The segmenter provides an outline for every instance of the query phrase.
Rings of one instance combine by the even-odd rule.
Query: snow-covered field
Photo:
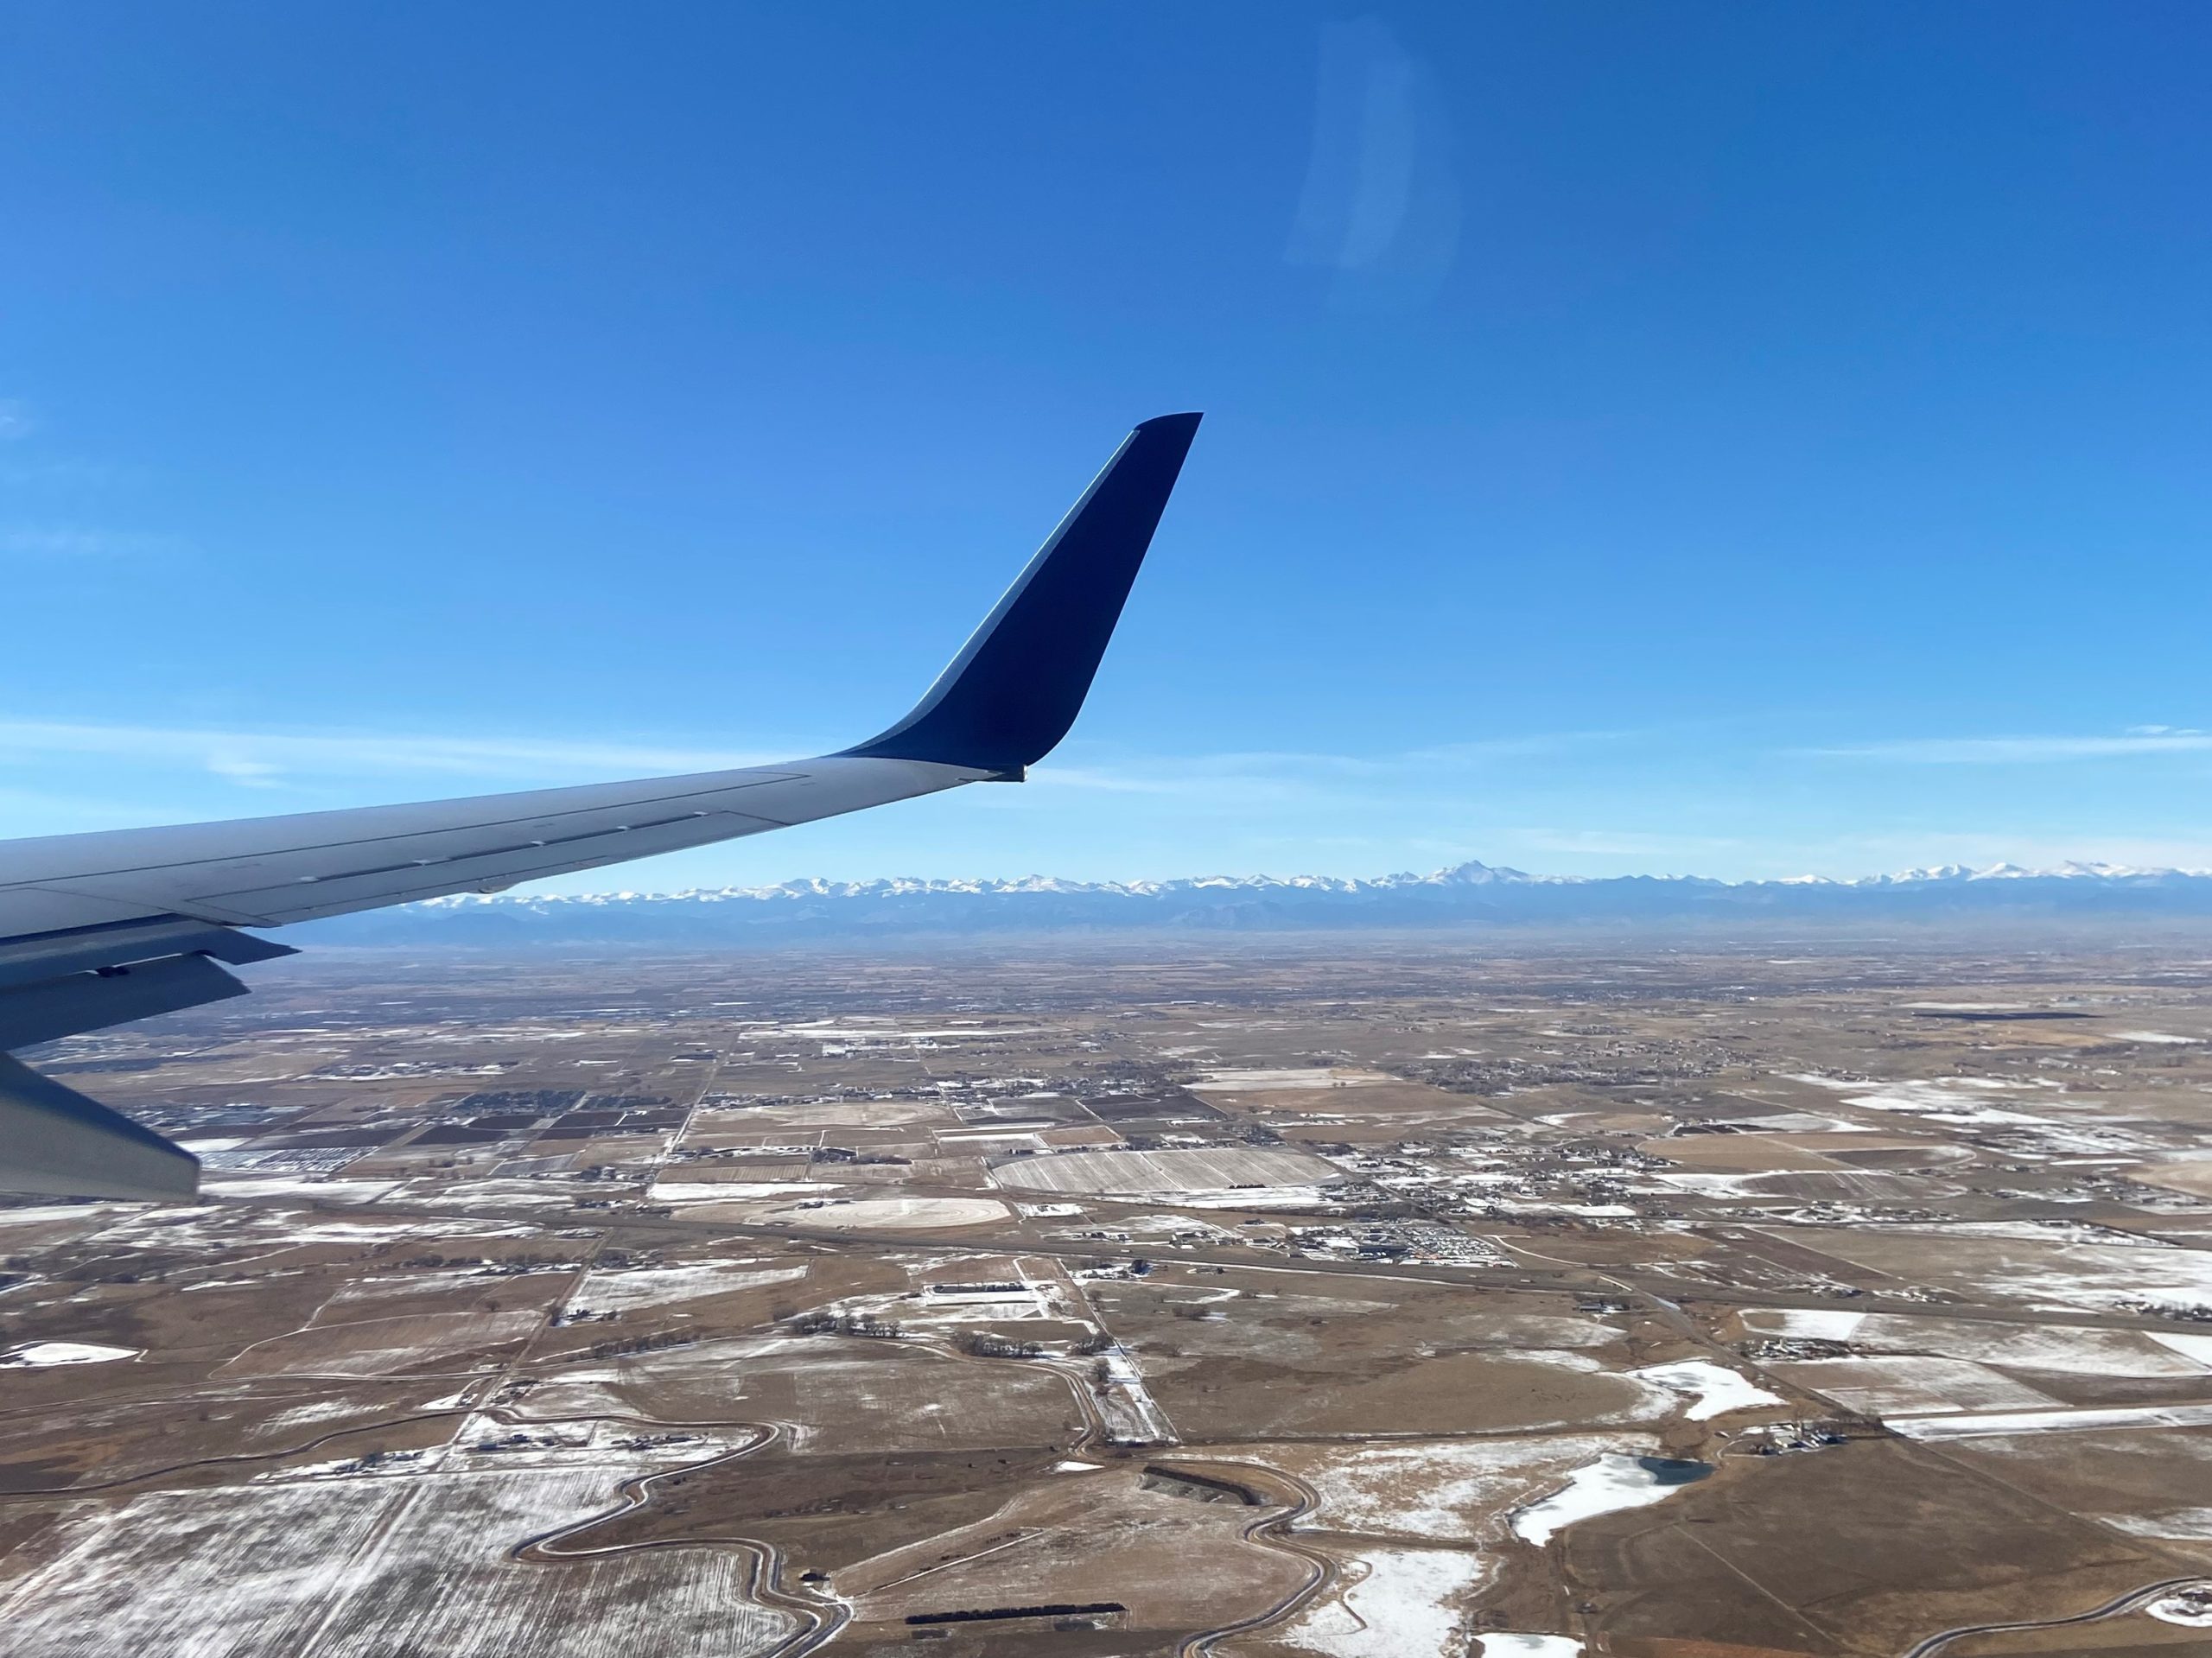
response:
[[[704,1262],[658,1267],[619,1270],[594,1268],[569,1299],[568,1311],[573,1316],[665,1305],[764,1286],[798,1281],[806,1277],[805,1265],[768,1267],[757,1259]]]
[[[1610,1452],[1639,1456],[1656,1450],[1656,1439],[1617,1433],[1560,1435],[1521,1439],[1462,1439],[1427,1442],[1370,1442],[1352,1450],[1319,1453],[1325,1458],[1299,1466],[1321,1498],[1316,1523],[1346,1530],[1437,1540],[1474,1543],[1503,1539],[1502,1516],[1518,1501],[1564,1481],[1569,1474]]]
[[[1745,1328],[1754,1335],[1848,1342],[1866,1315],[1859,1312],[1806,1309],[1751,1309],[1741,1314]]]
[[[2212,1332],[2113,1330],[2085,1325],[2007,1324],[1980,1320],[1822,1310],[1754,1309],[1742,1314],[1745,1329],[1754,1335],[1842,1341],[1876,1355],[1932,1355],[2017,1371],[2152,1378],[2190,1376],[2212,1370]]]
[[[741,1199],[795,1199],[835,1192],[841,1189],[836,1184],[799,1180],[779,1182],[757,1181],[715,1181],[677,1178],[659,1180],[650,1189],[649,1200],[655,1203],[677,1204]]]
[[[2171,1509],[2150,1514],[2101,1516],[2105,1523],[2131,1534],[2156,1538],[2186,1540],[2212,1540],[2212,1507]]]
[[[1141,1367],[1125,1350],[1116,1350],[1104,1356],[1114,1385],[1097,1401],[1114,1435],[1121,1439],[1171,1444],[1179,1439],[1172,1422],[1151,1395]]]
[[[666,1549],[537,1566],[511,1561],[507,1552],[533,1535],[611,1507],[615,1473],[607,1468],[334,1479],[147,1496],[65,1519],[45,1565],[29,1572],[0,1604],[10,1658],[230,1658],[312,1651],[317,1658],[388,1658],[416,1653],[457,1658],[721,1658],[762,1651],[791,1630],[789,1620],[745,1598],[747,1560],[739,1550]]]
[[[211,1172],[205,1182],[208,1194],[228,1199],[296,1197],[324,1204],[367,1204],[387,1197],[402,1184],[398,1180],[335,1178],[303,1175],[250,1175],[237,1177]]]
[[[1398,1083],[1399,1079],[1387,1074],[1341,1067],[1217,1069],[1206,1071],[1204,1080],[1191,1085],[1192,1092],[1246,1092],[1369,1087]]]
[[[991,1178],[1002,1187],[1073,1193],[1130,1192],[1141,1195],[1229,1190],[1244,1187],[1309,1186],[1338,1178],[1338,1171],[1316,1157],[1295,1151],[1243,1146],[1156,1151],[1082,1152],[1014,1159],[993,1167]]]
[[[2168,1623],[2190,1628],[2212,1629],[2212,1584],[2199,1585],[2196,1591],[2180,1592],[2151,1603],[2144,1609],[2152,1617]]]
[[[0,1353],[0,1368],[35,1368],[113,1362],[137,1357],[141,1350],[95,1344],[60,1341],[41,1341],[17,1345]]]
[[[1770,1368],[1793,1383],[1833,1399],[1855,1412],[1885,1420],[1958,1412],[2030,1409],[2056,1403],[2050,1396],[1992,1368],[1967,1360],[1916,1355],[1777,1362]]]
[[[1560,1531],[1576,1521],[1599,1515],[1646,1506],[1662,1501],[1689,1482],[1664,1480],[1646,1459],[1609,1452],[1571,1474],[1564,1489],[1521,1510],[1513,1517],[1512,1530],[1525,1541],[1541,1547]]]
[[[2135,1303],[2190,1305],[2212,1301],[2212,1253],[2184,1248],[1948,1235],[1938,1245],[1927,1238],[1878,1229],[1824,1226],[1781,1229],[1777,1235],[1872,1269],[1948,1286],[1998,1304],[2055,1305],[2102,1312],[2125,1308]]]
[[[1408,1548],[1364,1548],[1350,1560],[1351,1570],[1364,1573],[1335,1596],[1311,1605],[1276,1638],[1285,1644],[1342,1658],[1430,1658],[1450,1650],[1461,1615],[1454,1604],[1484,1580],[1489,1571],[1479,1557],[1465,1552]]]
[[[2212,1404],[2179,1404],[2156,1406],[2054,1409],[2043,1411],[1944,1415],[1911,1418],[1892,1423],[1896,1432],[1910,1439],[1924,1441],[2056,1432],[2104,1431],[2115,1429],[2212,1426]]]
[[[1783,1404],[1782,1398],[1760,1388],[1738,1372],[1707,1361],[1691,1360],[1642,1368],[1627,1374],[1675,1393],[1689,1401],[1683,1414],[1690,1420],[1704,1420],[1734,1411]]]
[[[1007,1207],[995,1200],[974,1197],[906,1197],[861,1199],[848,1203],[832,1203],[816,1208],[788,1206],[772,1211],[767,1218],[798,1225],[837,1229],[913,1229],[982,1224],[1007,1218]]]

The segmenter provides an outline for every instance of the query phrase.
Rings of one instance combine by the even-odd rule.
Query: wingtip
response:
[[[1187,412],[1155,416],[1136,427],[921,702],[897,725],[841,755],[930,761],[1009,776],[1044,758],[1065,734],[1083,703],[1194,437],[1201,415]]]

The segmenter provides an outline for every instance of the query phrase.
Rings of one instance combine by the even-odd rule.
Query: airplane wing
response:
[[[1082,704],[1201,418],[1184,413],[1135,427],[923,700],[899,722],[855,747],[784,765],[276,817],[0,842],[0,1191],[156,1199],[195,1193],[199,1161],[165,1139],[6,1056],[22,1047],[246,993],[225,967],[297,952],[245,931],[464,892],[495,892],[520,882],[743,836],[981,781],[1016,781],[1064,737]]]

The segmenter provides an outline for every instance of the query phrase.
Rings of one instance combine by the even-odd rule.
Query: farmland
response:
[[[1319,945],[1136,942],[837,955],[504,959],[340,951],[265,975],[251,1001],[53,1046],[41,1062],[204,1154],[204,1196],[192,1206],[22,1201],[0,1214],[0,1617],[23,1655],[769,1655],[926,1644],[945,1655],[1171,1654],[1205,1639],[1230,1658],[1361,1658],[1506,1651],[1887,1655],[1945,1631],[2119,1609],[2096,1622],[1964,1637],[1956,1654],[2184,1651],[2196,1636],[2147,1589],[2212,1574],[2212,965],[2186,950],[2013,954],[1865,943],[1673,950],[1524,938],[1515,950],[1338,937]]]

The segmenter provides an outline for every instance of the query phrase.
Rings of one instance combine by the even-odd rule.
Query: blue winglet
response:
[[[904,719],[880,734],[842,753],[847,756],[931,761],[1017,775],[1060,742],[1079,711],[1198,426],[1200,414],[1158,416],[1136,427],[927,694]]]

